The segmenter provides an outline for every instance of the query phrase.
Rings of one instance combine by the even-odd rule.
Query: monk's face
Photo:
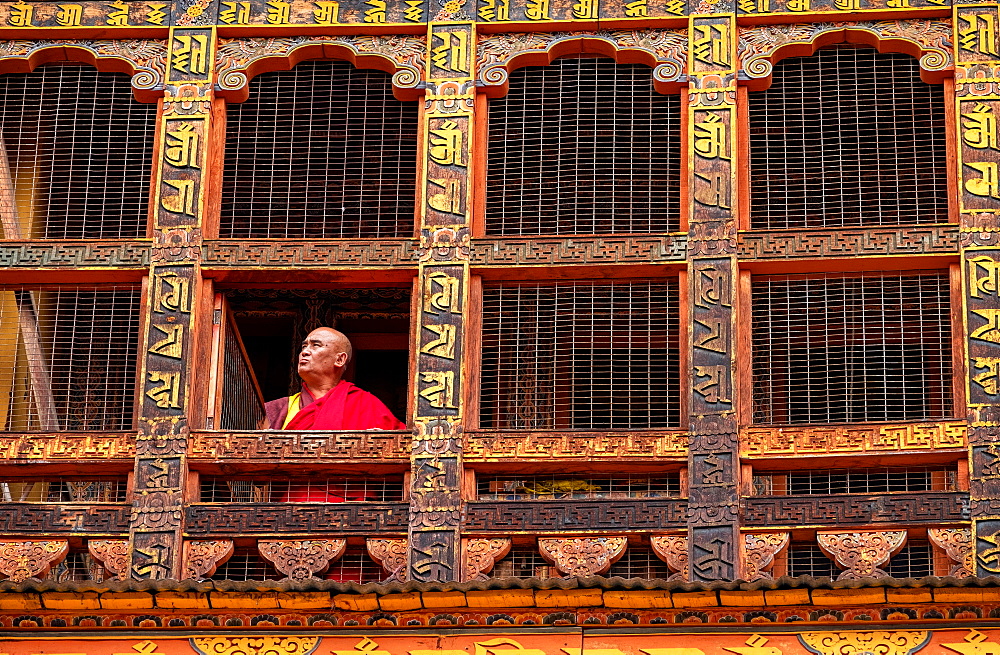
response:
[[[311,332],[303,342],[298,361],[298,372],[301,377],[305,378],[327,377],[335,374],[346,365],[349,357],[346,345],[346,338],[338,332],[327,328],[320,328]]]

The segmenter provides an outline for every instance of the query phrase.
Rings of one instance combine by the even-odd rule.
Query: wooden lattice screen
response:
[[[518,429],[637,429],[675,426],[679,422],[677,283],[672,279],[603,282],[585,281],[541,283],[491,283],[484,287],[480,421],[483,428]]]
[[[941,86],[921,82],[917,60],[902,54],[883,54],[869,48],[833,47],[817,51],[813,56],[789,58],[774,66],[773,84],[767,91],[750,94],[751,184],[751,224],[757,229],[811,228],[895,224],[938,223],[948,222],[945,94]]]
[[[104,239],[145,237],[147,233],[149,185],[157,105],[139,103],[133,97],[129,75],[100,72],[84,65],[44,65],[29,74],[13,73],[0,75],[0,202],[3,238]]]
[[[940,419],[951,415],[952,402],[952,362],[949,295],[949,278],[945,273],[906,273],[869,275],[761,276],[752,280],[753,324],[754,419],[761,423],[818,423]]]
[[[678,229],[680,116],[679,97],[662,95],[653,90],[651,68],[641,65],[620,65],[606,58],[560,59],[547,66],[524,68],[511,73],[508,95],[489,102],[489,131],[486,226],[488,234],[511,235],[665,232]]]
[[[306,61],[287,71],[263,74],[252,80],[248,101],[228,106],[226,155],[220,234],[226,238],[355,238],[410,237],[413,233],[417,139],[417,104],[394,99],[389,75],[383,72],[357,69],[343,61]]]

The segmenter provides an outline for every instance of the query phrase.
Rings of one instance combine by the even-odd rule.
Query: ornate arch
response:
[[[390,35],[386,36],[322,35],[293,37],[220,39],[217,60],[217,88],[222,95],[238,103],[247,100],[249,93],[248,80],[262,73],[279,70],[290,70],[295,64],[308,59],[334,59],[345,60],[360,68],[378,69],[391,74],[394,93],[399,100],[412,100],[422,96],[423,90],[418,87],[424,76],[425,36]]]
[[[140,39],[94,40],[56,39],[35,41],[19,40],[0,40],[0,72],[30,72],[42,64],[64,61],[80,62],[91,65],[103,72],[129,73],[132,77],[131,83],[136,99],[145,102],[153,102],[163,94],[163,83],[166,69],[167,47],[165,40]]]
[[[635,30],[601,30],[589,32],[515,33],[482,35],[477,50],[477,67],[479,79],[489,97],[501,97],[507,93],[509,73],[521,67],[547,64],[559,57],[577,53],[599,54],[613,58],[620,63],[641,63],[653,67],[654,86],[662,93],[677,91],[685,82],[685,65],[688,39],[686,30],[658,29]]]
[[[744,73],[749,80],[746,85],[755,92],[770,87],[773,65],[784,58],[810,55],[823,46],[838,43],[854,43],[873,46],[880,52],[898,52],[918,58],[921,71],[921,79],[929,83],[936,83],[948,76],[953,67],[951,52],[951,21],[938,19],[930,20],[911,20],[847,22],[831,22],[810,24],[762,25],[742,28],[739,37],[739,55]]]

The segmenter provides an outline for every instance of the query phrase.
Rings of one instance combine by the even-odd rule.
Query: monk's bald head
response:
[[[308,334],[303,342],[298,361],[298,374],[309,387],[325,387],[331,383],[335,385],[342,377],[345,369],[352,356],[352,347],[348,338],[340,331],[327,327],[322,327],[314,330]]]

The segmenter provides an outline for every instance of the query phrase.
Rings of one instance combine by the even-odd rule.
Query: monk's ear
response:
[[[341,352],[337,354],[335,361],[335,366],[340,367],[346,367],[348,360],[348,354],[345,352]]]

